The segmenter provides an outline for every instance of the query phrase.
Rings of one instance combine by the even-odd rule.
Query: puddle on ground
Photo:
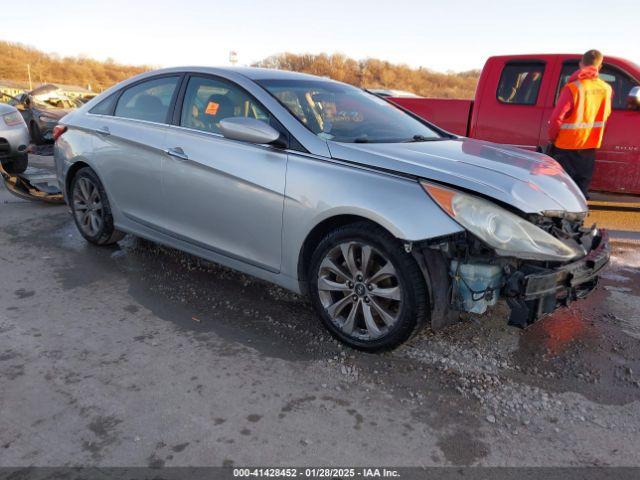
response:
[[[520,338],[520,344],[514,358],[522,368],[525,377],[522,381],[528,381],[552,391],[571,391],[579,393],[593,401],[605,404],[625,404],[640,399],[640,386],[633,375],[624,372],[640,372],[640,296],[628,293],[627,290],[637,290],[637,281],[618,284],[605,278],[601,285],[586,299],[574,303],[568,308],[561,309],[527,329]],[[633,285],[630,289],[620,285]]]
[[[66,210],[56,209],[55,213],[8,232],[18,241],[40,249],[50,257],[62,288],[80,288],[96,282],[125,279],[129,284],[129,294],[137,303],[191,336],[193,340],[212,347],[214,335],[236,342],[238,348],[249,347],[266,356],[291,360],[324,360],[332,358],[345,350],[326,333],[309,304],[300,297],[266,283],[184,253],[129,236],[117,246],[102,248],[87,244],[80,236]],[[502,333],[503,327],[463,325],[461,335],[453,344],[464,342],[467,335],[486,335],[497,340],[514,340],[515,352],[507,351],[521,370],[513,374],[514,379],[525,384],[536,384],[550,391],[574,391],[601,403],[625,403],[637,398],[640,392],[636,386],[617,377],[618,368],[626,367],[640,372],[638,337],[640,330],[635,297],[629,293],[599,288],[592,296],[539,322],[517,335]],[[435,378],[416,381],[416,369],[426,369],[399,355],[377,356],[375,363],[369,356],[347,350],[364,375],[378,369],[381,384],[396,384],[407,391],[426,388],[438,381],[438,375],[427,367],[425,373],[435,373]],[[616,274],[624,269],[625,280],[609,275],[605,280],[608,286],[632,288],[634,295],[640,287],[640,270],[634,267],[632,260],[616,270]],[[430,343],[419,336],[412,347],[429,349]],[[532,368],[553,374],[553,379],[531,374]]]
[[[124,279],[129,282],[129,293],[134,300],[160,318],[170,322],[180,329],[194,334],[199,341],[207,342],[211,333],[256,350],[263,355],[291,360],[305,360],[320,359],[335,355],[342,349],[325,331],[310,305],[301,297],[278,287],[185,253],[129,235],[116,245],[105,247],[92,246],[81,237],[66,209],[58,208],[47,217],[39,217],[20,226],[11,226],[4,229],[14,241],[38,249],[38,256],[46,253],[56,278],[63,289],[68,290],[87,287],[97,282],[106,282]]]

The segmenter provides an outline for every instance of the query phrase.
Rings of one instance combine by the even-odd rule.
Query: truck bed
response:
[[[441,128],[455,134],[463,136],[468,136],[468,128],[474,100],[444,99],[391,97],[389,100],[404,108],[429,121]]]

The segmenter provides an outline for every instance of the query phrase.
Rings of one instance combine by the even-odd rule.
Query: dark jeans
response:
[[[593,174],[595,163],[595,159],[596,149],[572,150],[568,150],[562,149],[552,146],[549,154],[559,163],[582,191],[586,198],[588,198],[588,190]]]

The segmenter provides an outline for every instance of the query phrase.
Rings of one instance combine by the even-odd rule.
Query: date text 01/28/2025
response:
[[[382,468],[307,468],[303,469],[293,468],[235,468],[232,475],[237,478],[243,477],[292,478],[359,478],[400,478],[398,470]]]

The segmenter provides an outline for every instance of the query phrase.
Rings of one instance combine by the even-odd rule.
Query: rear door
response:
[[[596,156],[596,167],[591,186],[591,190],[624,193],[640,194],[640,139],[631,132],[640,132],[640,111],[627,109],[627,96],[632,87],[639,85],[639,81],[614,65],[605,63],[600,73],[600,78],[608,83],[613,88],[612,113],[607,122],[602,146]],[[556,92],[556,101],[562,88],[569,78],[578,68],[578,61],[574,59],[563,62]]]
[[[163,199],[166,228],[179,238],[229,257],[275,272],[280,270],[282,222],[287,154],[283,150],[267,145],[258,145],[226,139],[220,134],[219,125],[221,119],[240,116],[254,118],[268,123],[277,128],[281,128],[265,108],[243,89],[228,80],[213,76],[193,74],[188,80],[182,94],[181,109],[176,112],[175,123],[166,136],[163,166]]]
[[[487,86],[494,86],[486,90],[475,107],[479,109],[477,115],[477,125],[474,136],[479,139],[516,146],[532,150],[536,149],[538,145],[538,136],[544,110],[544,93],[548,87],[549,81],[549,74],[546,61],[532,59],[495,63],[488,73]]]
[[[167,132],[172,103],[178,91],[182,75],[174,74],[144,80],[126,88],[114,97],[109,97],[91,110],[92,123],[95,127],[94,144],[94,158],[96,167],[111,201],[129,219],[148,226],[156,227],[163,225],[163,201],[161,189],[161,171],[165,136]]]

